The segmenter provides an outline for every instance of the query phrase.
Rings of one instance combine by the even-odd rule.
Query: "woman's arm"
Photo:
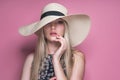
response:
[[[70,80],[83,80],[84,72],[85,65],[85,61],[83,53],[79,52],[80,51],[75,51],[74,56],[74,63],[72,71],[72,74]]]
[[[55,40],[56,42],[57,40],[60,44],[60,46],[57,50],[53,55],[53,61],[52,59],[54,68],[56,78],[58,79],[56,80],[67,80],[66,76],[65,76],[64,72],[60,63],[60,59],[62,55],[63,53],[64,55],[64,51],[65,51],[67,47],[65,39],[60,35],[58,35]]]
[[[54,40],[60,42],[61,45],[55,53],[54,52],[53,59],[53,64],[55,73],[57,80],[67,80],[66,76],[65,76],[64,72],[60,63],[60,60],[61,56],[66,49],[67,47],[65,39],[61,36],[57,36],[56,40]],[[72,76],[71,74],[70,80],[82,80],[83,79],[84,69],[85,65],[83,64],[85,64],[84,60],[84,56],[83,53],[82,53],[78,51],[74,51],[73,56],[74,54],[74,63],[72,71]]]
[[[65,75],[61,65],[59,60],[55,57],[53,57],[53,63],[55,74],[57,79],[55,80],[67,80],[67,79]]]
[[[80,51],[75,51],[74,54],[74,63],[72,71],[72,74],[70,80],[83,80],[84,72],[85,65],[85,61],[83,53],[79,52]],[[64,73],[61,65],[59,61],[59,60],[54,57],[53,59],[53,63],[56,76],[57,80],[62,80],[60,79],[64,80],[68,80],[67,79]]]
[[[23,68],[21,80],[30,80],[30,75],[31,67],[33,59],[34,54],[32,53],[28,55],[25,61]]]

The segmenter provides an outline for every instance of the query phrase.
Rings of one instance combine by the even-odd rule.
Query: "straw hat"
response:
[[[59,18],[65,19],[64,20],[68,22],[69,27],[70,39],[72,40],[70,40],[73,47],[76,46],[84,41],[88,34],[90,29],[90,20],[89,16],[85,14],[81,14],[67,15],[67,10],[63,5],[56,3],[50,3],[44,7],[42,11],[42,13],[40,19],[40,20],[25,26],[19,28],[19,33],[24,36],[28,36],[33,34],[47,24]]]

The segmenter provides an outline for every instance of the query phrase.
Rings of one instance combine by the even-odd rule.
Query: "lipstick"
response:
[[[52,36],[56,36],[58,34],[55,32],[51,32],[50,35]]]

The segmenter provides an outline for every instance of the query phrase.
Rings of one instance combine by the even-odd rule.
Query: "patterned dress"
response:
[[[45,57],[44,58],[44,62],[42,63],[44,63],[43,67],[41,71],[39,71],[38,80],[50,80],[50,78],[55,77],[54,67],[53,66],[52,60],[52,56],[53,55],[49,54]],[[66,76],[66,72],[65,65],[62,65],[62,67],[64,71],[64,72]]]

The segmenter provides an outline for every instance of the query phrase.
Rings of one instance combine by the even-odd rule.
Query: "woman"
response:
[[[82,52],[79,51],[74,49],[73,47],[79,44],[84,40],[87,35],[89,31],[90,25],[90,21],[88,16],[84,14],[72,15],[67,16],[67,9],[63,6],[57,3],[51,3],[44,7],[43,11],[42,9],[42,14],[40,20],[41,21],[39,21],[23,27],[19,29],[20,34],[27,36],[33,34],[33,33],[37,35],[38,37],[38,41],[37,46],[35,52],[28,55],[23,68],[23,71],[21,80],[83,80],[85,63],[85,58]]]

